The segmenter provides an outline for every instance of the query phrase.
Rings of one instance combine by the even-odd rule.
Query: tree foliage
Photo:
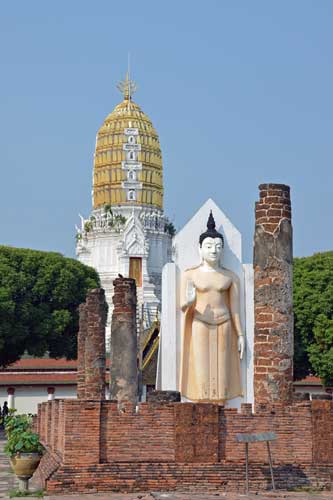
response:
[[[294,313],[295,335],[295,378],[301,378],[310,373],[317,375],[327,384],[331,384],[333,380],[333,251],[323,253],[317,253],[312,256],[294,259]]]
[[[58,253],[31,250],[0,246],[0,366],[5,366],[19,359],[25,351],[34,356],[42,356],[47,352],[54,358],[65,356],[69,359],[75,358],[77,342],[76,336],[78,328],[78,305],[85,301],[86,294],[89,289],[100,286],[99,278],[95,270],[84,265],[76,260],[64,257]]]

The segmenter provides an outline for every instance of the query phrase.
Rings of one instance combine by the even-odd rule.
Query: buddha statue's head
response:
[[[221,263],[223,255],[224,241],[223,235],[216,230],[216,226],[214,218],[211,210],[207,223],[207,230],[200,235],[199,242],[199,252],[202,260],[206,262],[211,265],[217,265]]]

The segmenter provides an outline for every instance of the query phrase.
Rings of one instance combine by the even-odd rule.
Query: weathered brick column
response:
[[[85,303],[79,305],[79,329],[77,343],[78,347],[77,364],[77,395],[78,399],[85,399],[85,346],[87,330],[87,307]]]
[[[113,301],[114,307],[111,326],[111,346],[110,379],[110,399],[120,402],[125,401],[136,403],[138,395],[138,376],[137,357],[138,353],[136,323],[136,284],[134,279],[128,278],[117,278],[114,282],[114,292]]]
[[[103,289],[94,289],[88,292],[86,300],[86,306],[87,326],[85,344],[85,399],[94,399],[100,400],[105,399],[105,329],[107,314],[107,307],[105,299],[105,294]]]
[[[257,409],[262,405],[279,402],[287,404],[292,400],[293,376],[293,315],[292,292],[292,235],[290,189],[287,185],[273,184],[263,184],[259,186],[260,200],[256,203],[255,212],[254,261],[254,296],[255,318],[254,347],[254,383],[255,405]]]

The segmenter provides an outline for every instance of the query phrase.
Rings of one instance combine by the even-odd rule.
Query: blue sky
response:
[[[210,196],[214,199],[243,233],[244,260],[251,261],[254,223],[254,205],[260,183],[277,182],[290,184],[292,193],[295,256],[301,256],[332,249],[333,181],[333,108],[332,93],[333,3],[329,0],[230,1],[218,0],[169,0],[164,2],[149,0],[118,2],[100,0],[14,1],[2,3],[0,18],[1,79],[0,86],[1,244],[59,251],[68,256],[75,256],[74,234],[79,212],[88,217],[91,207],[91,173],[96,132],[106,116],[122,98],[115,85],[126,73],[127,53],[131,53],[132,75],[140,87],[134,99],[150,117],[160,136],[164,162],[165,210],[179,229]]]

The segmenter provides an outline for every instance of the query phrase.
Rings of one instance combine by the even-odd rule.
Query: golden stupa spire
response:
[[[125,79],[116,86],[122,93],[124,98],[106,118],[103,124],[98,131],[94,159],[93,202],[94,209],[100,209],[106,205],[129,206],[140,205],[156,209],[163,209],[163,178],[162,155],[158,136],[150,119],[131,98],[136,89],[136,84],[130,79],[130,68],[128,64],[128,70]]]
[[[120,81],[117,85],[118,90],[123,93],[124,97],[124,99],[130,101],[132,96],[136,91],[137,89],[137,83],[130,79],[130,56],[128,53],[128,69],[126,75],[126,77],[124,81]]]

